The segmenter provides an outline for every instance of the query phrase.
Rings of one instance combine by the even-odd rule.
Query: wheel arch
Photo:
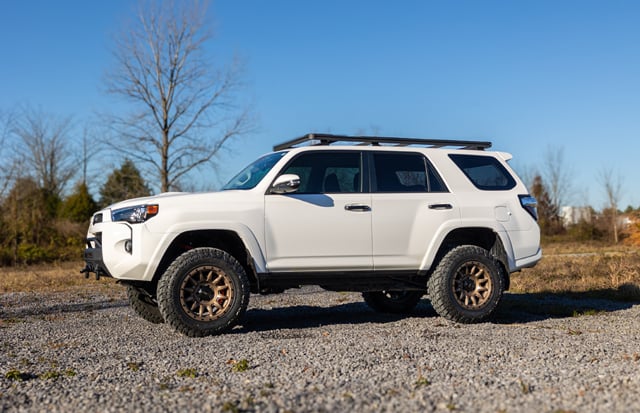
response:
[[[509,258],[501,237],[493,228],[485,227],[465,227],[451,230],[444,238],[440,244],[430,266],[430,272],[435,269],[442,258],[452,249],[461,245],[472,245],[477,246],[486,250],[495,258],[497,262],[504,281],[505,290],[508,290],[510,283],[509,270]]]
[[[258,280],[252,255],[240,236],[235,231],[229,230],[190,230],[182,233],[175,237],[166,249],[153,275],[153,282],[157,283],[158,280],[176,258],[185,252],[195,248],[205,247],[221,249],[232,256],[241,264],[249,279],[252,292],[258,289]]]

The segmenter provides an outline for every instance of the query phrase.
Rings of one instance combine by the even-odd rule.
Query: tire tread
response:
[[[190,337],[202,337],[221,333],[230,329],[237,323],[246,310],[249,299],[249,280],[243,268],[236,259],[226,252],[216,248],[202,247],[187,251],[174,260],[160,279],[158,285],[158,303],[160,311],[166,322],[177,331]],[[213,260],[221,260],[231,268],[239,278],[239,285],[235,286],[238,290],[233,294],[239,294],[240,304],[234,309],[232,313],[224,314],[221,319],[216,320],[210,328],[199,328],[196,323],[189,324],[185,323],[179,312],[179,304],[172,303],[172,299],[178,278],[183,270],[199,263]]]
[[[157,305],[154,305],[145,300],[141,297],[142,293],[135,287],[131,285],[127,285],[127,296],[131,307],[137,315],[149,322],[156,324],[164,323],[164,319]]]
[[[490,317],[498,305],[504,289],[504,279],[501,268],[488,251],[480,247],[472,245],[461,245],[450,250],[442,259],[431,276],[428,281],[428,294],[432,305],[436,312],[441,316],[452,321],[468,324],[481,322]],[[449,292],[449,279],[451,271],[455,271],[456,263],[466,257],[471,258],[475,256],[481,259],[485,259],[492,264],[496,272],[494,281],[496,285],[497,291],[496,298],[480,313],[471,315],[469,311],[462,310],[453,300]]]

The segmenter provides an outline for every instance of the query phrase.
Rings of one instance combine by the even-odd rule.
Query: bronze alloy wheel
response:
[[[500,265],[487,249],[473,245],[461,245],[451,249],[440,261],[427,283],[431,304],[438,314],[452,321],[466,323],[473,323],[485,321],[496,309],[503,294],[505,282]]]
[[[232,301],[234,292],[232,283],[228,275],[220,268],[213,266],[201,266],[194,269],[185,276],[180,286],[180,302],[183,309],[188,316],[199,321],[212,321],[217,319],[224,315]]]
[[[453,292],[456,300],[464,309],[474,310],[478,309],[485,305],[490,298],[493,286],[489,270],[484,264],[477,261],[468,261],[458,268],[454,276],[453,283]]]

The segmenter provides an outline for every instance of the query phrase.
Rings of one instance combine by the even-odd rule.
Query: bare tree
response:
[[[572,173],[564,158],[564,147],[553,147],[549,146],[545,153],[543,173],[542,175],[550,196],[552,205],[559,211],[565,202],[570,198],[572,189]]]
[[[598,178],[606,194],[608,203],[607,207],[610,211],[611,225],[614,237],[614,242],[618,243],[619,238],[618,229],[618,206],[622,196],[622,179],[619,174],[614,176],[613,169],[604,167],[600,172]]]
[[[104,151],[107,147],[102,139],[96,138],[99,134],[91,125],[90,123],[86,123],[83,127],[80,143],[78,141],[79,149],[79,160],[81,171],[80,182],[87,186],[90,186],[90,182],[94,182],[97,178],[98,173],[95,169],[95,165],[92,169],[91,164],[96,165],[92,160],[95,156],[100,155],[100,167],[103,171],[105,167]]]
[[[11,187],[19,177],[23,175],[23,163],[20,155],[16,149],[14,130],[18,116],[16,110],[0,112],[0,199],[4,198],[10,190]]]
[[[8,146],[12,121],[12,114],[0,111],[0,201],[4,196],[4,195],[11,184],[15,176],[16,166],[15,159],[10,158],[8,151],[5,150]]]
[[[515,162],[514,163],[510,163],[510,165],[517,173],[520,178],[530,192],[533,192],[534,187],[536,178],[540,177],[539,171],[533,166],[529,164],[523,164]]]
[[[21,140],[16,152],[20,158],[19,161],[25,165],[24,171],[29,170],[39,186],[49,194],[60,197],[69,181],[74,175],[77,170],[70,145],[71,125],[71,119],[48,114],[39,109],[25,108],[17,118],[12,129],[13,134]]]
[[[107,91],[132,104],[134,109],[130,114],[113,116],[109,121],[119,139],[112,145],[157,177],[161,191],[165,192],[177,187],[180,179],[196,168],[212,162],[220,149],[228,140],[250,131],[252,123],[248,109],[240,109],[236,103],[240,86],[241,68],[237,61],[227,67],[216,66],[206,53],[206,48],[212,37],[207,14],[207,4],[197,1],[160,2],[152,0],[140,4],[140,10],[136,21],[123,32],[114,49],[116,65],[106,76]]]

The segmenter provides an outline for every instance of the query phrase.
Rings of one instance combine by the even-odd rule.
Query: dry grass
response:
[[[595,297],[629,301],[640,301],[640,252],[637,247],[605,245],[594,243],[557,243],[544,246],[542,260],[537,266],[512,275],[510,291],[518,293],[548,293],[565,294],[580,293]],[[0,268],[0,293],[13,292],[51,292],[75,289],[108,291],[113,289],[114,279],[102,278],[99,282],[92,278],[87,280],[78,272],[83,266],[83,262],[64,262],[62,263],[21,267]]]
[[[640,255],[638,249],[625,246],[604,246],[596,244],[553,244],[543,249],[543,258],[536,267],[512,275],[510,291],[524,293],[558,293],[563,294],[582,293],[594,297],[630,301],[640,301]]]
[[[79,271],[84,266],[84,262],[60,262],[62,263],[43,264],[21,267],[0,267],[0,293],[17,292],[51,292],[64,291],[77,288],[88,289],[113,289],[114,279],[104,278],[97,282],[95,278],[85,279]]]

